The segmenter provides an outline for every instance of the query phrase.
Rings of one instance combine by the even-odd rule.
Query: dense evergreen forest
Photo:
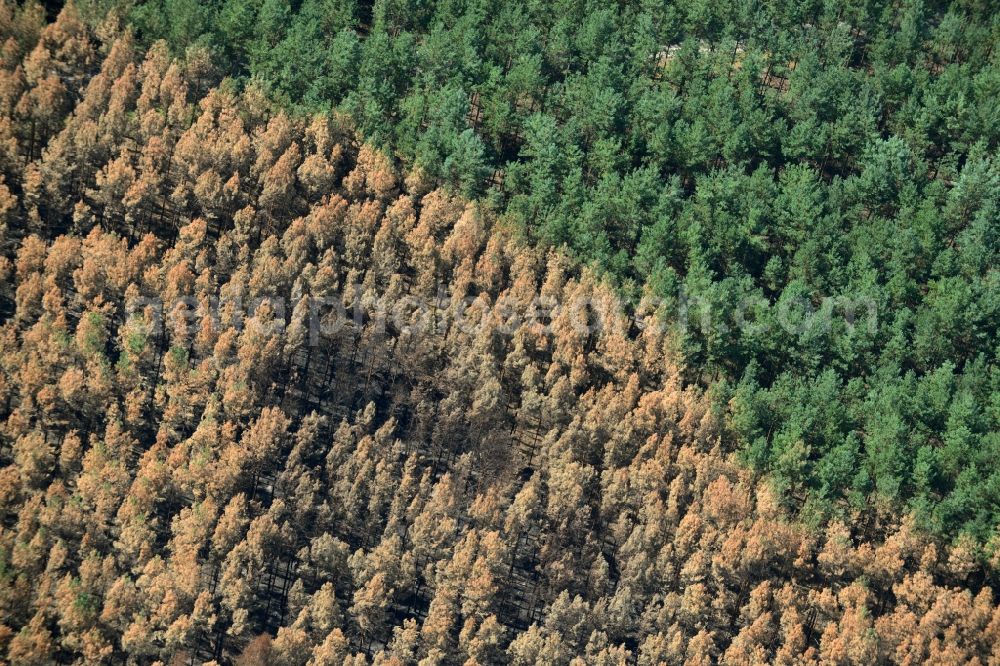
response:
[[[1000,166],[997,161],[1000,20],[987,2],[742,5],[734,3],[323,3],[88,0],[58,8],[0,2],[0,657],[12,664],[542,665],[1000,663],[1000,538],[1000,338]]]
[[[789,504],[814,523],[886,502],[915,511],[923,528],[952,535],[966,530],[985,542],[1000,521],[1000,373],[998,369],[1000,168],[995,159],[1000,131],[1000,15],[989,1],[847,0],[758,4],[711,0],[621,3],[604,0],[465,2],[318,0],[157,0],[129,3],[89,0],[80,10],[93,21],[116,6],[146,43],[165,38],[174,55],[204,57],[213,77],[231,76],[238,87],[250,81],[286,108],[348,114],[366,140],[455,193],[488,199],[495,210],[532,242],[566,249],[614,283],[632,304],[652,293],[671,310],[687,380],[712,388],[714,401],[729,407],[732,431],[748,465],[771,478]]]

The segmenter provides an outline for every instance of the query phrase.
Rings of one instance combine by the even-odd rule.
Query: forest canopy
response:
[[[241,0],[213,1],[157,0],[131,3],[84,2],[81,11],[95,19],[115,5],[147,44],[163,38],[176,56],[201,59],[214,76],[255,84],[286,108],[344,112],[368,141],[455,193],[484,197],[532,242],[563,248],[610,280],[633,304],[650,293],[668,306],[688,380],[713,388],[714,399],[728,407],[732,433],[749,466],[773,479],[784,498],[816,521],[885,501],[915,511],[925,529],[952,535],[966,530],[985,542],[1000,521],[1000,370],[997,363],[1000,310],[1000,167],[995,160],[1000,130],[1000,17],[987,2],[821,2],[765,4],[685,0],[677,2],[386,2]]]
[[[38,2],[0,5],[0,657],[13,664],[541,665],[991,663],[1000,660],[1000,470],[1000,273],[1000,166],[997,162],[1000,22],[988,3],[711,3],[221,2],[84,0],[47,12]]]

